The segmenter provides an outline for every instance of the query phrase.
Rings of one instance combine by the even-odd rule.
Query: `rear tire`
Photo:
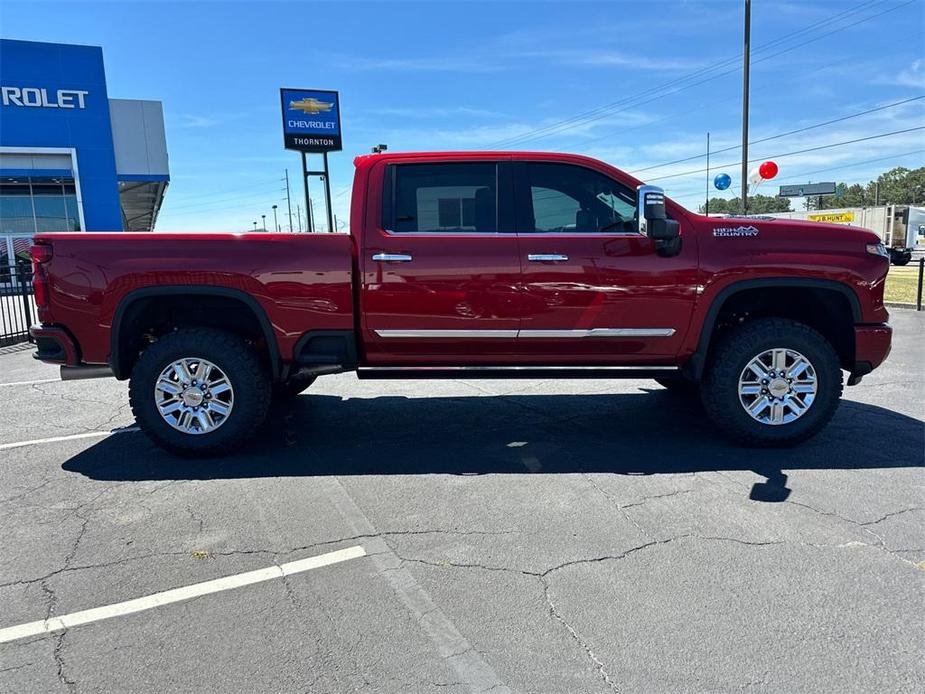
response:
[[[837,409],[842,391],[842,375],[838,356],[831,344],[820,334],[805,324],[785,319],[764,318],[753,320],[730,330],[713,350],[708,361],[701,387],[701,398],[708,415],[719,429],[736,443],[754,447],[782,447],[797,444],[815,435],[829,422]]]
[[[240,338],[227,332],[203,328],[184,328],[165,335],[142,353],[132,372],[129,389],[131,407],[139,427],[155,444],[176,455],[198,457],[219,455],[239,447],[252,437],[267,415],[270,399],[270,382],[266,369],[252,349]]]

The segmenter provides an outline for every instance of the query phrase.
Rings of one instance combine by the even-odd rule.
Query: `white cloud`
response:
[[[899,86],[906,86],[920,89],[925,88],[925,61],[920,59],[913,61],[910,67],[900,72],[893,78],[892,83]]]
[[[701,61],[686,59],[672,59],[650,58],[637,54],[627,54],[610,50],[541,50],[525,51],[514,54],[518,57],[533,59],[537,58],[546,59],[574,66],[603,67],[624,67],[647,70],[664,71],[689,70],[699,68],[705,64]]]
[[[380,58],[349,55],[333,56],[332,64],[335,68],[359,71],[423,71],[476,72],[494,72],[504,69],[492,58],[480,59],[474,57],[438,56],[411,58]]]
[[[207,116],[200,116],[189,114],[185,114],[182,116],[183,120],[179,124],[180,127],[187,128],[194,128],[213,127],[222,123],[218,119]]]

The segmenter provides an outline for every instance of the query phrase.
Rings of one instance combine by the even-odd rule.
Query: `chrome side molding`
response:
[[[439,330],[375,330],[376,335],[383,338],[462,339],[542,339],[615,338],[669,337],[675,334],[674,328],[591,328],[589,329],[563,330],[491,330],[453,329]]]
[[[535,262],[563,262],[569,259],[567,255],[555,253],[557,254],[527,254],[528,261]]]
[[[492,338],[513,339],[517,337],[518,330],[460,330],[453,329],[439,330],[399,330],[374,330],[377,335],[384,338],[426,338],[433,339],[456,338]]]
[[[518,337],[542,339],[547,338],[580,338],[615,337],[622,338],[645,337],[669,337],[675,334],[675,329],[671,328],[590,328],[592,329],[562,330],[522,330],[518,331]]]

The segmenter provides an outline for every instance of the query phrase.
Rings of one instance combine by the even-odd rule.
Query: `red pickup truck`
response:
[[[38,360],[62,364],[63,378],[103,375],[129,380],[131,407],[140,426],[157,444],[179,454],[214,454],[232,449],[253,434],[265,417],[272,397],[301,392],[319,375],[354,371],[362,378],[653,378],[672,391],[698,392],[710,419],[737,442],[758,446],[794,444],[816,434],[831,418],[841,397],[844,370],[851,386],[886,359],[892,338],[882,293],[890,259],[873,232],[836,225],[753,218],[713,218],[695,215],[623,171],[587,157],[550,153],[464,152],[384,154],[357,157],[351,208],[351,234],[101,233],[38,234],[32,250],[40,325],[33,328]]]

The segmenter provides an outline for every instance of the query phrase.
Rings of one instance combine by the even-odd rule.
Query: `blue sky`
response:
[[[708,130],[715,150],[740,143],[741,54],[743,1],[699,2],[320,2],[1,2],[0,31],[5,38],[80,43],[103,46],[110,97],[159,99],[164,105],[172,180],[158,224],[158,230],[245,230],[275,203],[284,211],[283,170],[289,167],[293,207],[301,201],[298,153],[283,150],[278,90],[282,86],[341,90],[345,150],[330,156],[336,214],[347,220],[353,157],[384,141],[393,151],[501,148],[587,153],[664,186],[669,195],[693,209],[704,201],[705,173],[678,174],[704,168],[704,158],[664,165],[703,153]],[[753,0],[751,141],[874,109],[925,94],[925,0],[768,1]],[[776,159],[781,183],[828,180],[863,182],[894,165],[921,166],[925,160],[925,131],[920,130]],[[749,158],[767,157],[925,125],[925,98],[752,146]],[[738,149],[713,156],[713,166],[738,178],[736,162]],[[313,190],[319,216],[324,215],[318,185]],[[777,192],[773,183],[757,192]]]

